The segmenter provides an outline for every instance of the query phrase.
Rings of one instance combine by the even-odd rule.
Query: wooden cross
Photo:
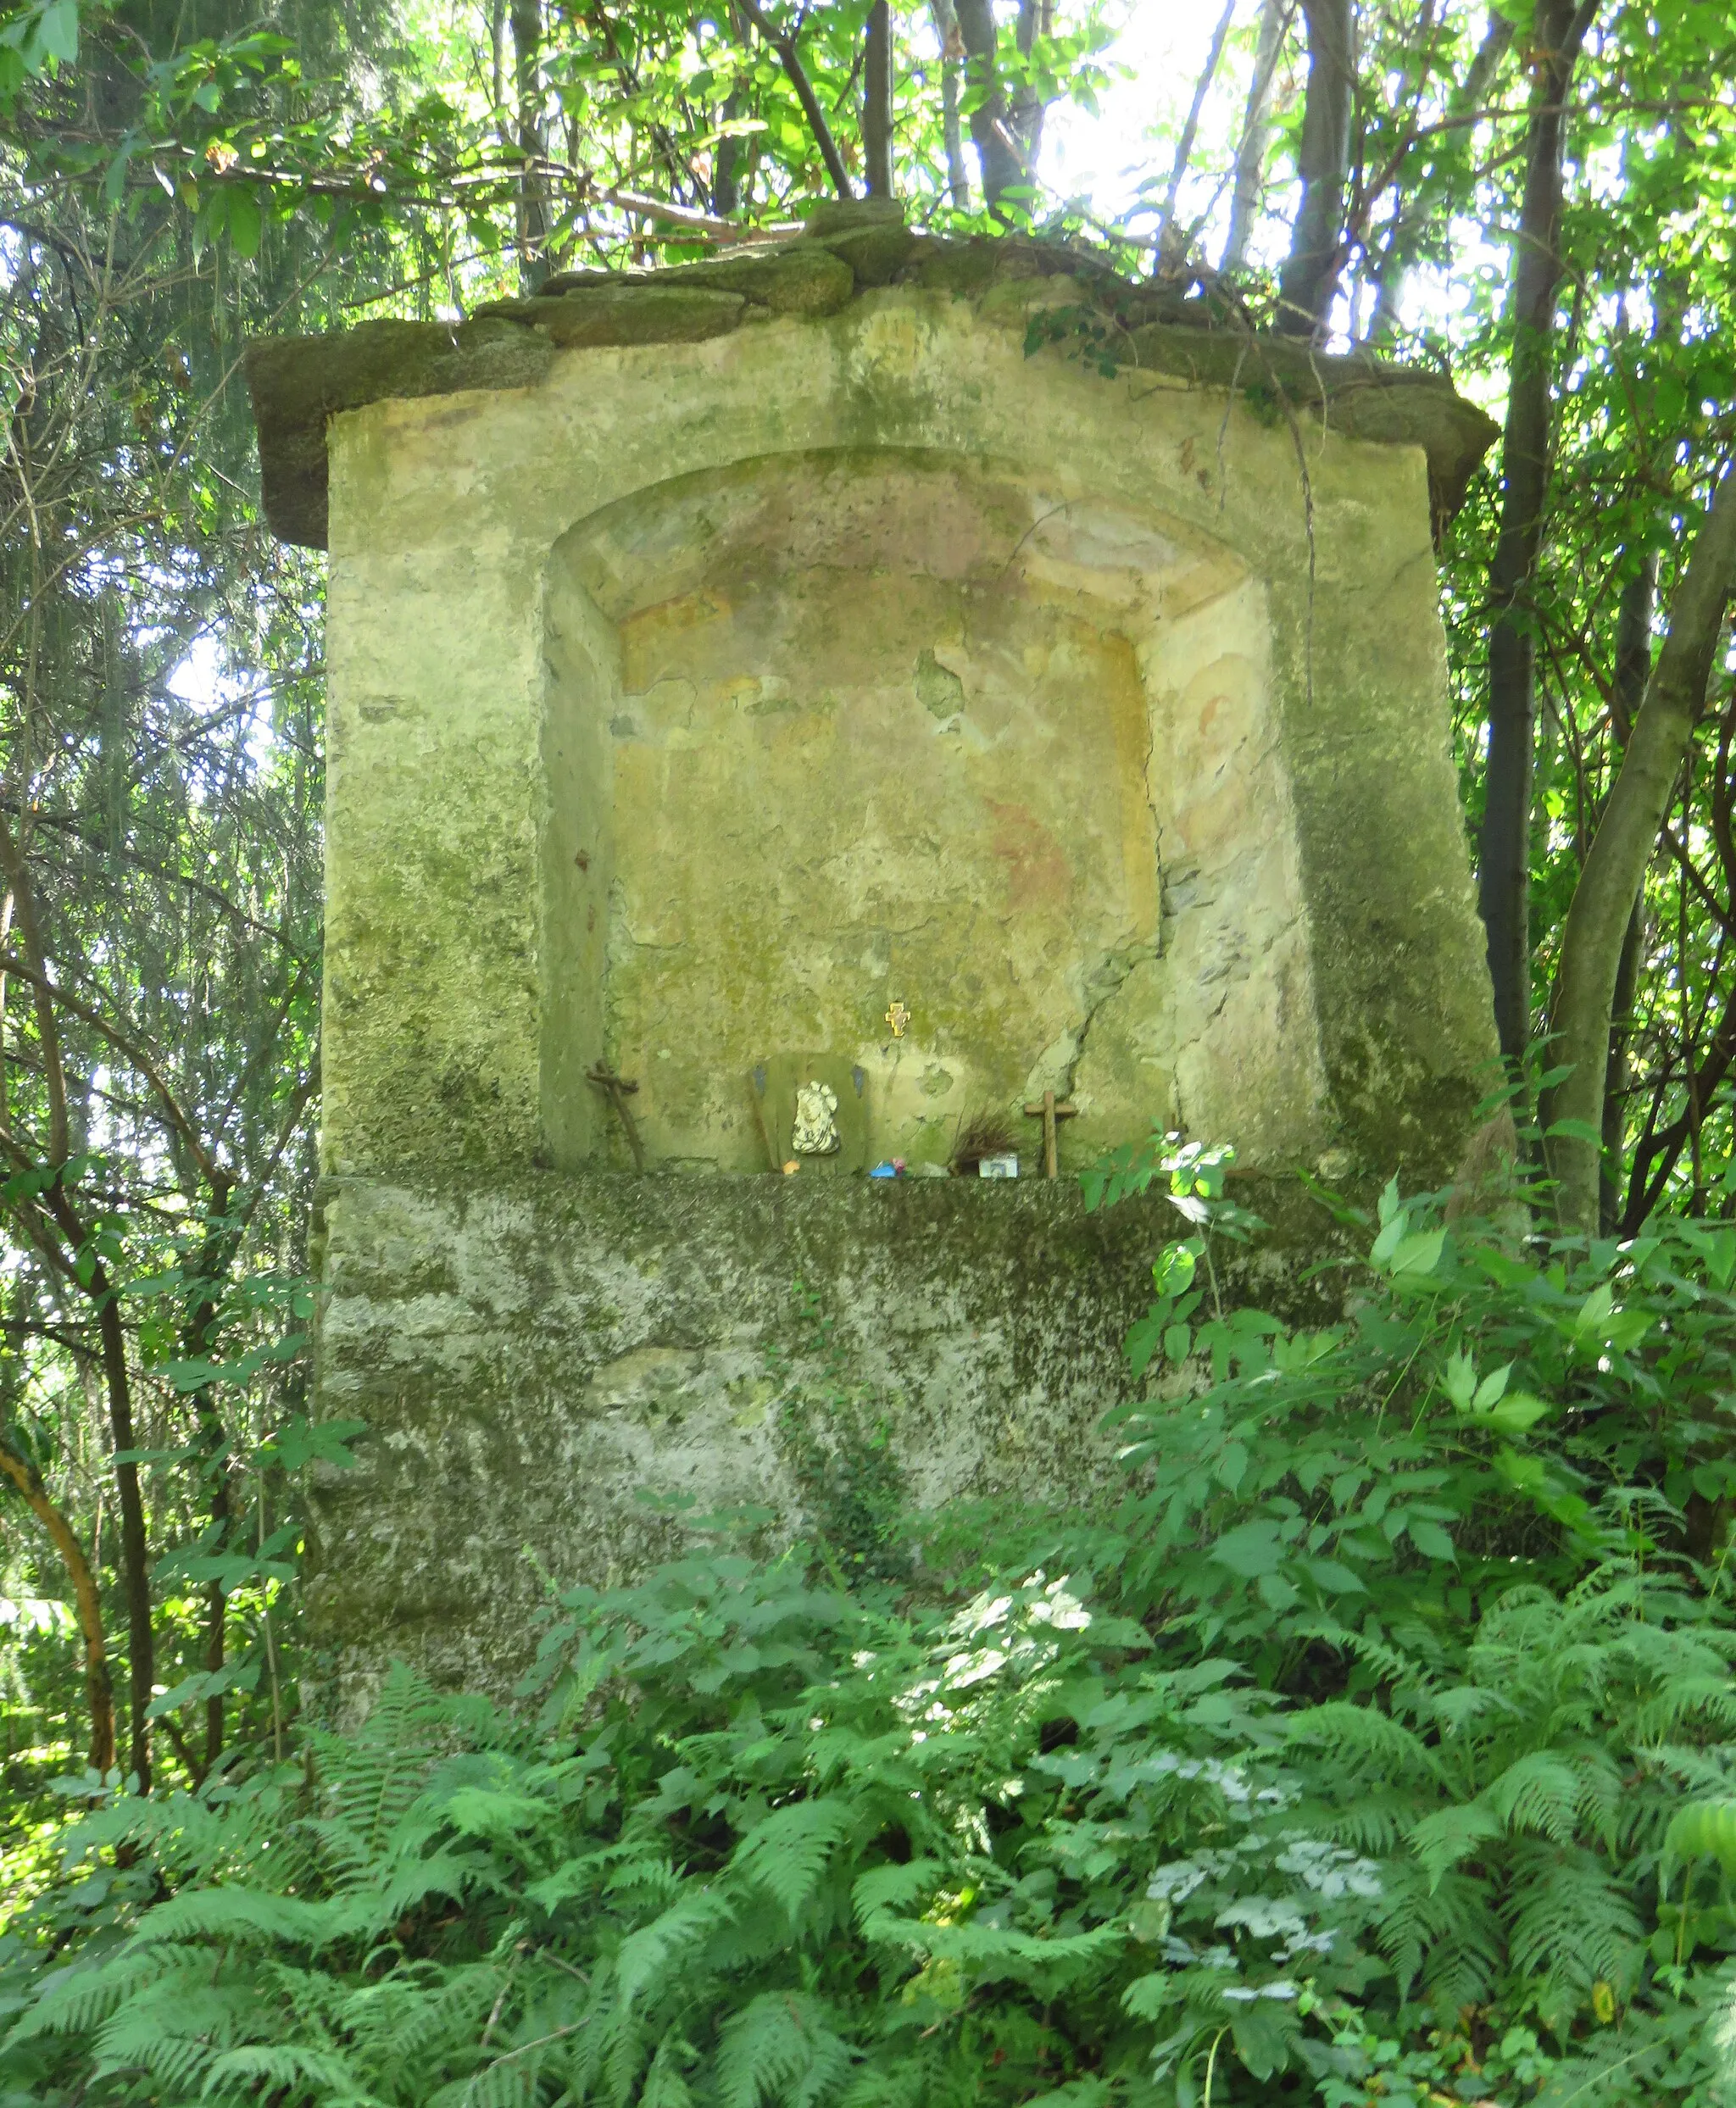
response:
[[[587,1080],[602,1091],[620,1118],[632,1150],[638,1173],[645,1171],[645,1160],[642,1142],[626,1099],[640,1087],[637,1081],[624,1079],[601,1063],[587,1071]]]
[[[1051,1181],[1058,1176],[1057,1126],[1059,1121],[1076,1116],[1077,1108],[1070,1103],[1058,1103],[1054,1091],[1045,1091],[1041,1103],[1026,1104],[1022,1110],[1027,1117],[1041,1117],[1043,1123],[1043,1156],[1045,1176]]]

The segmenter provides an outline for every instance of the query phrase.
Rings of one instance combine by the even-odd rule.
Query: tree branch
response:
[[[781,33],[754,0],[741,0],[743,13],[762,36],[774,49],[807,120],[816,145],[839,198],[848,200],[854,197],[853,186],[827,121],[798,55],[795,33]]]

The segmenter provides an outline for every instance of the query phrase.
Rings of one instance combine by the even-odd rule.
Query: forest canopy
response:
[[[358,1427],[309,1419],[305,1350],[319,1089],[323,562],[265,531],[242,361],[250,339],[391,316],[448,321],[574,268],[655,270],[798,231],[827,199],[896,197],[913,226],[1067,244],[1171,298],[1186,318],[1439,370],[1503,429],[1440,545],[1454,738],[1511,1104],[1550,1294],[1582,1312],[1666,1221],[1693,1249],[1653,1294],[1652,1346],[1683,1280],[1727,1310],[1736,1187],[1736,676],[1725,616],[1736,574],[1736,10],[1725,0],[1225,0],[1194,20],[1116,0],[739,0],[704,11],[654,0],[32,0],[0,12],[0,1869],[38,1882],[73,1778],[164,1797],[285,1761],[298,1741],[299,1483],[314,1460],[341,1467]],[[1728,1390],[1672,1362],[1633,1377],[1634,1440],[1618,1462],[1522,1454],[1404,1540],[1449,1567],[1461,1521],[1486,1559],[1526,1557],[1559,1602],[1619,1557],[1660,1543],[1702,1574],[1649,1616],[1694,1631],[1694,1675],[1726,1676],[1704,1564],[1722,1568],[1729,1493],[1711,1427]],[[1512,2025],[1574,2028],[1638,1997],[1638,1920],[1583,1984],[1543,1933]],[[1605,1357],[1651,1353],[1561,1320],[1579,1347],[1531,1388],[1571,1416]],[[1440,1724],[1391,1665],[1344,1688],[1425,1740]],[[1279,1527],[1241,1509],[1227,1397],[1213,1530]],[[621,1649],[669,1605],[609,1603],[586,1645]],[[1611,1519],[1639,1476],[1675,1521]],[[1686,1888],[1671,1936],[1681,1997],[1695,1948]],[[1512,1908],[1490,1888],[1476,1938],[1515,1938]],[[1254,1661],[1276,1690],[1316,1644],[1298,1625],[1294,1656]],[[1518,1318],[1466,1303],[1492,1358]],[[1449,1327],[1422,1353],[1444,1386],[1464,1341]],[[154,1845],[117,1833],[101,1846],[123,1868]],[[1701,1791],[1724,1760],[1710,1755],[1671,1775]],[[1215,1371],[1221,1387],[1253,1367],[1246,1338]],[[785,2099],[754,2077],[718,2099]],[[881,1732],[886,1694],[857,1694]]]

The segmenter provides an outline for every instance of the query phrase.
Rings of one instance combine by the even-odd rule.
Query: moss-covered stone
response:
[[[332,337],[260,339],[249,348],[246,367],[259,431],[266,512],[274,531],[290,541],[326,546],[326,420],[370,401],[535,386],[545,375],[549,352],[699,340],[730,330],[743,311],[723,304],[726,294],[766,314],[821,321],[838,313],[855,294],[899,282],[973,300],[1022,329],[1029,302],[991,297],[1017,282],[1061,277],[1076,282],[1082,306],[1108,321],[1104,356],[1200,386],[1311,407],[1331,426],[1356,437],[1421,446],[1427,454],[1437,521],[1455,509],[1497,428],[1439,376],[1369,359],[1327,358],[1287,339],[1256,338],[1210,301],[1178,299],[1119,281],[1099,259],[1074,248],[1011,236],[951,241],[910,233],[897,205],[869,200],[821,207],[799,240],[659,271],[557,273],[534,298],[490,303],[465,325],[373,322]]]
[[[808,1521],[780,1428],[774,1355],[793,1366],[795,1393],[823,1380],[797,1283],[814,1297],[875,1417],[885,1417],[899,1477],[915,1508],[958,1512],[971,1499],[1071,1495],[1078,1508],[1112,1498],[1120,1477],[1104,1413],[1132,1394],[1121,1338],[1149,1299],[1151,1258],[1176,1221],[1159,1198],[1088,1215],[1073,1183],[681,1179],[528,1175],[479,1183],[453,1178],[415,1187],[342,1180],[322,1185],[317,1212],[331,1249],[319,1329],[323,1410],[369,1422],[356,1470],[315,1473],[310,1607],[328,1702],[356,1701],[395,1654],[466,1688],[508,1690],[530,1657],[545,1584],[620,1578],[689,1545],[682,1518],[744,1505],[781,1510],[774,1542]],[[1228,1289],[1317,1321],[1323,1307],[1293,1258],[1305,1239],[1316,1253],[1333,1226],[1294,1187],[1243,1189],[1276,1225],[1262,1252],[1227,1256]]]
[[[769,313],[817,318],[837,312],[854,291],[855,279],[824,244],[800,241],[781,248],[708,260],[654,272],[618,274],[590,271],[555,275],[544,287],[544,297],[572,298],[612,291],[637,300],[665,290],[732,293]]]
[[[871,198],[849,201],[831,201],[818,207],[805,225],[808,236],[850,265],[857,286],[871,287],[891,284],[913,253],[917,239],[905,225],[903,206],[893,199]]]
[[[702,341],[736,327],[746,303],[738,293],[713,286],[682,285],[621,287],[593,285],[576,287],[559,297],[544,296],[487,303],[476,310],[476,320],[493,320],[529,326],[546,335],[558,349],[576,349],[606,346]]]
[[[1420,446],[1428,457],[1432,501],[1438,526],[1456,512],[1476,468],[1498,435],[1499,427],[1481,409],[1458,396],[1447,378],[1426,370],[1409,369],[1363,353],[1333,356],[1294,340],[1224,330],[1179,326],[1172,321],[1139,324],[1105,347],[1118,363],[1185,378],[1190,385],[1239,390],[1258,403],[1283,403],[1350,437],[1383,443]]]

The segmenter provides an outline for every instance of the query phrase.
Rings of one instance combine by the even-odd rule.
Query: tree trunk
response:
[[[1299,163],[1302,195],[1289,252],[1281,274],[1277,329],[1281,333],[1312,337],[1323,328],[1338,280],[1346,185],[1349,164],[1354,81],[1354,0],[1301,0],[1307,31],[1309,66]]]
[[[548,184],[543,170],[548,156],[542,117],[542,0],[511,0],[510,23],[514,51],[518,148],[524,160],[515,216],[521,289],[527,293],[537,292],[550,272]]]
[[[714,159],[710,208],[716,217],[729,218],[738,209],[741,200],[741,170],[745,157],[745,142],[739,135],[729,134],[719,140]],[[738,89],[732,91],[723,107],[725,121],[739,119],[746,108],[745,99]]]
[[[998,30],[992,0],[955,0],[955,17],[966,55],[965,77],[977,103],[968,121],[977,154],[985,201],[998,214],[1009,193],[1030,186],[1041,134],[1042,104],[1029,96],[1021,96],[1016,105],[1009,99],[997,63]],[[1041,25],[1034,0],[1021,0],[1018,31],[1020,49],[1028,51]]]
[[[965,53],[952,0],[932,0],[932,13],[942,55],[943,137],[947,165],[949,200],[957,210],[969,210],[971,201],[970,184],[964,154],[959,90],[960,66]]]
[[[39,1471],[29,1460],[0,1439],[0,1471],[10,1478],[45,1527],[64,1565],[73,1588],[84,1649],[86,1701],[91,1727],[89,1763],[92,1769],[106,1777],[116,1760],[111,1676],[107,1659],[99,1594],[89,1560],[67,1520],[48,1496]]]
[[[1627,926],[1705,698],[1736,571],[1736,470],[1724,474],[1670,605],[1666,633],[1573,897],[1565,926],[1552,1021],[1561,1061],[1570,1071],[1550,1095],[1544,1125],[1571,1120],[1578,1132],[1553,1137],[1549,1145],[1561,1221],[1569,1230],[1594,1230],[1599,1210],[1599,1147],[1612,1008]]]
[[[1611,1032],[1605,1068],[1600,1160],[1599,1228],[1602,1234],[1613,1234],[1622,1211],[1626,1108],[1627,1062],[1644,926],[1643,896],[1636,898],[1624,936],[1612,998]]]
[[[1161,282],[1188,279],[1194,230],[1182,228],[1178,222],[1179,196],[1194,151],[1201,112],[1220,62],[1238,0],[1225,0],[1177,146],[1155,236],[1155,277]]]
[[[893,194],[893,64],[891,15],[888,0],[874,0],[867,18],[864,62],[865,95],[862,130],[865,185],[870,197],[890,197]]]
[[[1508,408],[1502,457],[1503,503],[1496,548],[1491,565],[1488,726],[1484,814],[1479,837],[1479,906],[1485,928],[1500,1050],[1515,1069],[1523,1060],[1530,1034],[1529,861],[1535,704],[1532,613],[1527,603],[1540,541],[1548,469],[1550,392],[1556,298],[1562,272],[1558,245],[1561,206],[1566,94],[1589,19],[1589,8],[1574,10],[1572,0],[1538,0],[1534,35],[1537,44],[1522,214],[1513,251],[1509,309],[1512,339]]]
[[[139,1793],[149,1793],[152,1777],[149,1710],[154,1686],[154,1644],[145,1519],[137,1464],[117,1460],[115,1470],[121,1520],[122,1578],[128,1610],[130,1770],[136,1775]],[[99,1274],[91,1291],[97,1306],[112,1438],[117,1454],[136,1449],[125,1340],[118,1302],[111,1285]]]
[[[220,1177],[212,1187],[206,1227],[192,1274],[200,1285],[182,1329],[183,1354],[189,1361],[206,1359],[214,1351],[220,1310],[219,1288],[239,1243],[239,1232],[225,1220],[233,1195],[226,1180]],[[228,1437],[209,1385],[193,1393],[200,1439],[210,1478],[209,1514],[214,1531],[225,1537],[231,1514],[226,1452]],[[225,1666],[226,1638],[226,1597],[220,1578],[207,1583],[205,1670],[214,1676]],[[209,1773],[223,1748],[225,1705],[221,1691],[207,1695],[203,1771]]]
[[[1626,1062],[1644,930],[1644,882],[1634,899],[1623,942],[1612,1000],[1612,1015],[1605,1072],[1600,1179],[1600,1228],[1605,1234],[1612,1232],[1621,1212],[1625,1110]],[[1641,704],[1651,665],[1651,621],[1655,595],[1657,557],[1650,552],[1623,589],[1618,609],[1611,712],[1612,724],[1619,744],[1623,749]]]
[[[1263,181],[1269,128],[1266,114],[1272,81],[1297,0],[1263,0],[1255,64],[1235,160],[1229,224],[1219,268],[1221,275],[1232,277],[1243,271]]]

